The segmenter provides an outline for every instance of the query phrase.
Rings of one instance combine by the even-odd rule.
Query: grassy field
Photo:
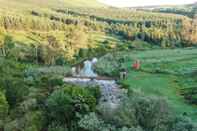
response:
[[[128,84],[129,84],[132,89],[136,89],[141,91],[142,92],[146,95],[154,95],[164,97],[167,101],[170,106],[171,107],[172,107],[177,114],[181,114],[185,112],[192,118],[196,120],[196,116],[197,114],[196,109],[197,111],[197,106],[193,106],[188,104],[180,94],[179,92],[182,87],[177,81],[179,81],[180,78],[176,76],[172,75],[157,74],[147,73],[141,71],[137,72],[133,71],[130,71],[127,80],[124,81]]]
[[[197,84],[197,74],[194,73],[197,69],[197,49],[191,49],[168,49],[164,50],[160,49],[158,50],[136,51],[125,52],[115,53],[117,59],[125,59],[125,61],[121,64],[128,69],[128,75],[127,79],[122,82],[126,83],[133,89],[141,92],[147,95],[154,95],[159,96],[165,98],[174,111],[178,114],[183,114],[185,111],[193,120],[197,121],[197,106],[189,104],[180,93],[181,89],[188,88]],[[132,63],[137,59],[141,61],[141,69],[138,71],[133,70],[131,67]],[[102,61],[103,64],[106,65],[110,64],[109,59],[106,61]],[[105,70],[105,66],[104,68],[103,70]]]
[[[0,7],[1,9],[18,10],[22,11],[27,10],[29,10],[33,8],[57,8],[74,7],[86,7],[98,8],[105,7],[105,5],[100,3],[95,0],[71,0],[73,1],[67,0],[58,0],[60,1],[52,0],[39,0],[41,1],[31,0],[0,0]]]
[[[179,114],[185,112],[194,119],[196,120],[197,110],[197,106],[193,106],[188,104],[180,94],[180,89],[185,88],[186,88],[192,83],[186,83],[184,82],[188,79],[192,79],[192,78],[188,76],[187,77],[184,75],[192,73],[193,71],[197,69],[197,54],[196,49],[182,49],[184,50],[178,49],[174,50],[160,50],[140,52],[137,53],[136,56],[131,54],[133,56],[137,59],[140,59],[142,62],[142,69],[141,71],[137,71],[129,70],[129,74],[128,79],[124,81],[129,84],[131,88],[139,90],[145,93],[145,94],[161,96],[165,98],[168,102],[171,107]],[[128,67],[131,63],[127,63]],[[197,82],[193,83],[193,85],[197,84]]]

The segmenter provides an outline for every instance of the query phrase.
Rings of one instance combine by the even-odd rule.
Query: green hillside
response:
[[[2,8],[6,8],[10,10],[14,9],[23,10],[27,10],[31,8],[57,8],[74,7],[84,7],[89,8],[87,7],[97,8],[104,7],[106,6],[100,3],[95,0],[71,0],[73,1],[67,0],[57,0],[59,1],[53,0],[40,0],[42,1],[36,0],[4,0],[0,0],[0,7]]]
[[[157,6],[152,9],[150,9],[154,12],[170,13],[175,14],[183,15],[187,16],[191,18],[194,18],[196,16],[197,12],[197,3],[193,3],[195,4],[182,5],[178,6],[174,5],[176,6],[158,6],[157,8]],[[145,10],[150,8],[144,8]]]
[[[158,11],[152,11],[114,8],[102,4],[94,0],[0,0],[0,131],[196,131],[197,127],[196,123],[197,119],[197,68],[197,48],[197,28],[196,18],[180,13],[173,13]],[[84,68],[83,62],[94,58],[98,58],[98,62],[92,66],[92,71],[98,74],[98,79],[107,79],[107,82],[102,84],[106,89],[101,90],[98,86],[94,86],[88,83],[86,88],[82,88],[82,84],[78,85],[63,82],[64,77],[73,77],[73,74],[77,73],[78,68]],[[136,69],[131,66],[140,59],[141,64],[140,68]],[[108,104],[108,100],[102,96],[103,90],[112,102]],[[80,69],[80,76],[87,78],[87,76],[83,75],[84,70]],[[123,80],[120,76],[121,73],[127,74]],[[108,81],[108,77],[116,82]],[[77,69],[74,73],[75,65]],[[114,99],[117,94],[118,98]]]

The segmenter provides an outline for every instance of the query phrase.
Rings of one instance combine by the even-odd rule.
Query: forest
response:
[[[66,0],[58,2],[54,0],[45,0],[41,1],[37,0],[0,0],[0,131],[197,131],[197,39],[197,29],[196,4],[182,7],[177,7],[153,10],[152,11],[110,7],[94,0]],[[94,65],[94,71],[98,74],[99,78],[109,78],[114,80],[121,90],[127,91],[122,97],[117,108],[113,109],[107,104],[101,104],[102,94],[102,89],[97,85],[83,85],[66,82],[63,79],[72,77],[72,73],[73,67],[93,58],[97,58],[98,62]],[[135,61],[140,61],[141,65],[139,70],[131,68]],[[126,71],[127,75],[125,79],[120,79],[120,74],[122,70]]]

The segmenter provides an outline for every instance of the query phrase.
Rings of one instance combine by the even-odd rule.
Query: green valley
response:
[[[196,4],[177,6],[171,6],[168,8],[158,7],[151,10],[148,8],[119,8],[106,5],[95,0],[0,0],[0,131],[197,131],[197,125],[197,33]]]

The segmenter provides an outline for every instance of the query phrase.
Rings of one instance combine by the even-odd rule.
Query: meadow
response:
[[[193,103],[190,103],[191,98],[190,100],[184,98],[184,93],[181,91],[188,88],[193,88],[195,91],[197,87],[195,86],[197,83],[196,79],[197,61],[197,50],[194,48],[189,48],[187,49],[160,49],[140,51],[119,52],[113,54],[113,57],[109,54],[101,58],[100,62],[97,66],[97,70],[104,72],[104,74],[109,75],[114,74],[114,70],[119,72],[120,68],[124,68],[128,70],[128,74],[127,78],[122,82],[130,87],[129,88],[136,90],[145,94],[146,95],[154,95],[165,98],[177,114],[181,114],[185,113],[189,116],[196,121],[197,106]],[[136,71],[132,68],[132,64],[137,60],[141,60],[141,69]],[[196,99],[196,93],[189,95],[193,95],[193,99]],[[120,60],[121,65],[115,66]],[[109,59],[111,58],[116,58],[116,60]]]

